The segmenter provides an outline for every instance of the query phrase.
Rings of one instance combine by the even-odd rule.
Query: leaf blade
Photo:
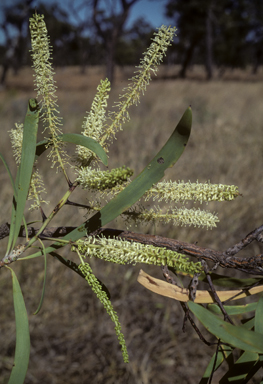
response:
[[[27,313],[23,296],[19,283],[16,276],[14,272],[10,267],[5,267],[10,270],[12,275],[13,289],[13,295],[15,312],[16,332],[16,343],[14,363],[8,383],[9,384],[23,384],[25,379],[28,366],[29,362],[30,350],[30,342],[29,325]]]
[[[241,326],[235,326],[224,321],[219,318],[201,306],[193,302],[188,301],[189,308],[205,327],[209,332],[213,334],[218,338],[235,347],[245,351],[260,353],[263,353],[263,335],[257,332],[250,331]]]
[[[12,215],[11,223],[13,234],[13,239],[11,249],[13,249],[17,240],[22,220],[27,197],[30,184],[35,155],[36,142],[38,126],[39,114],[37,101],[34,99],[30,99],[28,105],[27,113],[25,118],[23,136],[22,150],[21,157],[21,162],[17,174],[16,181],[15,185],[16,185],[17,196],[15,209],[13,210]]]
[[[108,165],[108,159],[106,153],[102,147],[98,142],[91,138],[80,134],[74,133],[70,133],[68,134],[64,134],[58,135],[58,137],[61,141],[70,143],[83,146],[87,148],[92,151],[100,158],[104,165]],[[37,158],[47,149],[47,145],[49,142],[48,138],[36,144],[36,158]]]

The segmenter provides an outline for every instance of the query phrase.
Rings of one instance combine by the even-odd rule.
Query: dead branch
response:
[[[253,241],[263,242],[263,225],[262,225],[249,233],[246,237],[232,247],[229,248],[225,251],[219,251],[189,243],[157,235],[144,234],[121,230],[108,228],[101,228],[90,235],[110,237],[117,237],[129,241],[152,245],[156,247],[164,247],[182,254],[213,263],[223,268],[229,268],[238,270],[247,273],[255,275],[263,275],[263,254],[256,255],[251,257],[244,258],[234,256]],[[47,237],[59,237],[64,236],[72,231],[76,227],[66,227],[51,227],[44,230],[40,237],[43,241]],[[5,223],[0,226],[0,240],[9,235],[9,224]],[[33,236],[37,233],[38,229],[33,227],[28,227],[29,238]],[[22,227],[19,234],[20,237],[25,237],[25,232]]]

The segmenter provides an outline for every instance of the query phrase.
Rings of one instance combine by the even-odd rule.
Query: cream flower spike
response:
[[[101,81],[97,88],[97,92],[92,103],[90,111],[85,118],[82,127],[83,129],[82,134],[95,140],[99,143],[104,130],[106,118],[107,99],[109,98],[110,86],[110,82],[106,79]],[[87,166],[94,157],[94,153],[88,149],[82,146],[77,146],[76,150],[77,156],[76,161],[82,165],[83,167]]]
[[[144,94],[151,79],[152,74],[156,75],[158,67],[162,61],[175,35],[176,27],[167,27],[163,25],[159,29],[154,38],[150,46],[144,54],[144,56],[141,60],[135,75],[131,80],[132,81],[127,87],[123,89],[124,94],[120,95],[121,100],[114,106],[118,107],[118,112],[110,112],[109,116],[113,122],[108,127],[100,143],[102,144],[111,137],[114,137],[117,131],[122,130],[122,125],[126,122],[130,120],[128,109],[131,105],[137,105],[140,100],[140,93]]]
[[[41,115],[44,126],[44,131],[48,129],[52,139],[51,151],[49,156],[52,160],[52,168],[58,163],[63,171],[66,178],[68,180],[65,170],[65,160],[67,156],[63,148],[63,142],[58,137],[62,132],[60,127],[62,118],[58,116],[59,112],[58,109],[55,82],[53,78],[54,72],[51,63],[51,50],[49,38],[47,34],[47,30],[43,15],[34,14],[30,20],[29,29],[30,27],[32,50],[33,68],[35,72],[35,82],[37,93],[37,97],[40,97]]]

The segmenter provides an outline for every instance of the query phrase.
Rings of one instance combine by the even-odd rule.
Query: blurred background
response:
[[[63,0],[59,1],[47,0],[43,1],[37,0],[2,0],[0,12],[0,47],[2,71],[1,84],[5,83],[7,71],[10,67],[16,72],[25,65],[30,65],[28,20],[34,10],[44,13],[54,51],[53,60],[55,66],[79,66],[83,74],[87,66],[106,65],[106,75],[113,83],[115,66],[137,65],[141,54],[148,47],[153,31],[163,24],[171,24],[176,26],[178,30],[178,36],[175,40],[173,47],[169,50],[165,63],[169,65],[179,65],[180,69],[176,76],[185,77],[188,69],[195,64],[202,65],[205,69],[206,78],[211,79],[215,74],[215,66],[218,71],[217,76],[222,77],[226,70],[230,69],[251,67],[251,73],[257,74],[263,59],[263,6],[261,0],[225,0],[218,2],[214,0],[169,0],[165,1],[155,0]]]
[[[138,106],[130,109],[131,121],[126,124],[110,148],[109,168],[125,165],[133,169],[136,175],[143,169],[167,140],[186,108],[191,104],[193,113],[193,127],[189,142],[183,155],[175,166],[166,172],[165,179],[217,183],[237,185],[242,195],[232,202],[212,203],[200,208],[218,212],[220,222],[213,232],[198,228],[146,225],[131,229],[140,232],[156,234],[224,251],[262,223],[263,87],[263,3],[259,0],[191,0],[187,1],[135,0],[103,0],[20,1],[2,0],[0,4],[0,109],[1,131],[0,148],[14,176],[16,171],[8,132],[17,122],[23,122],[29,97],[35,97],[28,25],[28,20],[35,11],[44,14],[52,47],[59,108],[63,121],[63,131],[81,133],[83,119],[91,104],[100,80],[107,77],[113,82],[109,104],[110,110],[129,81],[151,41],[154,31],[163,24],[177,26],[177,35],[160,68]],[[110,291],[113,305],[120,318],[130,357],[128,366],[123,363],[113,324],[85,281],[52,258],[48,258],[48,268],[46,294],[42,310],[37,316],[33,315],[39,303],[43,280],[43,260],[38,258],[30,261],[12,264],[23,290],[30,320],[31,342],[31,358],[25,384],[126,383],[135,384],[197,383],[216,348],[204,346],[188,324],[186,333],[182,333],[183,313],[179,303],[156,295],[146,290],[136,282],[140,268],[159,278],[163,278],[159,267],[139,266],[119,266],[92,259],[91,264],[96,276],[104,282]],[[10,272],[1,269],[0,290],[0,383],[6,383],[12,366],[15,346],[15,327]],[[68,188],[60,173],[50,173],[50,162],[40,159],[39,168],[42,172],[47,190],[47,199],[51,202],[46,214],[56,205]],[[0,164],[1,198],[0,202],[1,224],[10,221],[12,192],[5,168]],[[85,212],[66,205],[51,225],[77,226],[84,221]],[[257,243],[250,245],[242,255],[247,257],[263,252]],[[74,200],[85,204],[90,196],[82,190],[74,192]],[[119,219],[108,226],[126,229],[125,223]],[[216,384],[227,367],[223,366],[212,382]],[[37,212],[26,216],[28,221],[41,219]],[[77,257],[68,251],[67,257],[78,263]],[[220,274],[233,275],[233,271],[218,270]],[[5,251],[5,238],[1,243],[3,256]],[[69,153],[74,155],[74,148],[69,147]],[[251,383],[259,382],[260,375]],[[208,340],[213,339],[204,332]]]

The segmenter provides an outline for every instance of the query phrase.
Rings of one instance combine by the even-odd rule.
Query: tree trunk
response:
[[[184,61],[183,61],[181,69],[179,73],[179,77],[184,78],[186,77],[186,72],[191,62],[194,51],[200,39],[199,36],[195,36],[190,43],[189,47],[186,50]]]
[[[210,80],[213,76],[213,59],[212,48],[213,44],[212,27],[212,14],[213,0],[212,0],[209,6],[208,7],[206,21],[206,61],[205,63],[207,75],[207,80]]]

